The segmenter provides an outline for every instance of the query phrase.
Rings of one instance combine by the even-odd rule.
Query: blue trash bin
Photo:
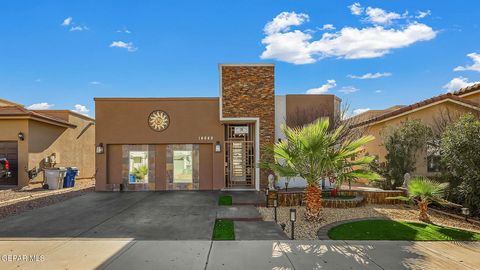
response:
[[[63,187],[65,188],[74,187],[75,183],[75,179],[78,173],[78,169],[75,167],[67,167],[67,171],[65,176],[64,178],[64,182]]]
[[[74,187],[76,178],[78,175],[78,168],[74,167],[70,168],[72,169],[72,176],[71,183],[71,187]]]

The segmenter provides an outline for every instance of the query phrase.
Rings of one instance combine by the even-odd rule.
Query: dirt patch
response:
[[[71,198],[83,195],[94,190],[95,179],[88,179],[76,180],[75,187],[66,189],[54,190],[45,190],[41,187],[41,183],[36,183],[20,189],[16,189],[0,190],[0,219],[3,218],[30,210],[50,205],[67,200]]]

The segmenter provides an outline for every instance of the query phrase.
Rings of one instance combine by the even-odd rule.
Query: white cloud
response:
[[[309,16],[302,13],[298,14],[294,12],[282,12],[275,17],[272,21],[266,24],[264,28],[264,32],[269,35],[289,30],[291,26],[298,26],[309,20]]]
[[[360,90],[353,86],[345,86],[343,87],[339,90],[338,91],[343,93],[346,94],[350,94],[358,91]]]
[[[110,45],[109,47],[114,47],[127,49],[127,51],[132,52],[134,52],[138,50],[138,48],[134,46],[132,42],[128,42],[118,41],[113,41]]]
[[[370,108],[359,108],[354,110],[353,111],[353,115],[357,115],[365,112],[370,110]]]
[[[89,110],[86,106],[78,104],[76,104],[73,111],[84,115],[88,115]]]
[[[76,25],[78,26],[72,26],[69,31],[86,31],[90,29],[86,26],[82,26]]]
[[[72,17],[68,17],[64,19],[61,25],[64,26],[68,26],[72,23],[73,19]]]
[[[123,28],[116,31],[118,33],[124,33],[129,34],[132,32],[125,27],[123,27]]]
[[[314,40],[311,32],[298,30],[290,30],[290,26],[300,26],[309,16],[305,14],[300,14],[283,12],[265,26],[265,38],[261,41],[265,45],[265,49],[261,55],[261,59],[275,59],[286,62],[296,64],[305,64],[314,63],[320,59],[330,57],[336,57],[348,59],[375,58],[389,53],[394,49],[407,47],[417,42],[430,40],[436,37],[436,33],[430,26],[417,22],[413,22],[399,28],[391,28],[387,29],[382,26],[373,26],[364,28],[344,27],[338,31],[323,33],[320,39]]]
[[[431,11],[429,10],[425,10],[427,11],[418,11],[416,16],[415,17],[415,18],[420,19],[424,18],[430,15],[431,15]]]
[[[376,90],[375,93],[381,93],[383,91],[381,90]]]
[[[364,20],[372,23],[376,25],[387,25],[391,24],[393,20],[397,20],[403,18],[403,16],[397,13],[393,12],[388,12],[380,8],[376,8],[368,7],[366,10],[367,17]]]
[[[324,24],[320,30],[333,30],[337,29],[332,25],[334,24]]]
[[[442,88],[447,90],[449,92],[453,92],[465,87],[475,84],[480,83],[480,81],[469,82],[468,79],[469,78],[459,77],[453,78],[453,79],[442,87]]]
[[[351,12],[351,14],[356,15],[361,15],[363,13],[364,9],[365,8],[361,7],[360,3],[356,2],[358,3],[351,4],[353,5],[348,6]]]
[[[388,72],[382,72],[384,73],[377,72],[375,73],[368,73],[361,75],[348,75],[349,78],[358,79],[375,79],[383,77],[388,77],[392,75],[392,73]]]
[[[101,85],[102,83],[98,81],[90,81],[89,84],[94,85]]]
[[[336,81],[334,80],[327,80],[327,83],[317,88],[308,89],[306,92],[306,94],[323,94],[329,91],[329,89],[336,87]]]
[[[31,105],[27,107],[27,109],[32,110],[47,110],[54,106],[54,104],[50,104],[46,102],[41,102],[43,103],[36,103]]]
[[[472,65],[462,66],[457,66],[455,69],[454,67],[454,71],[468,71],[466,70],[476,71],[480,72],[480,54],[476,53],[471,53],[466,55],[472,59],[474,63]]]

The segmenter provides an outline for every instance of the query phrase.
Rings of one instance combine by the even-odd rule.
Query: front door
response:
[[[246,180],[246,162],[245,147],[245,143],[243,142],[231,142],[230,149],[231,149],[230,153],[231,157],[230,175],[231,175],[230,179],[234,182],[245,182]]]
[[[225,158],[226,169],[225,167],[226,185],[227,187],[246,188],[254,188],[255,164],[254,143],[252,139],[253,135],[253,124],[234,125],[230,124],[226,126]]]

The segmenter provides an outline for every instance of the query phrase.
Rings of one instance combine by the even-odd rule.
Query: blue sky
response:
[[[265,1],[38,1],[0,1],[0,96],[34,108],[73,109],[94,116],[94,97],[135,97],[218,96],[218,63],[276,63],[276,93],[330,93],[341,97],[353,110],[382,108],[398,104],[409,104],[480,80],[480,23],[478,19],[479,1]]]

